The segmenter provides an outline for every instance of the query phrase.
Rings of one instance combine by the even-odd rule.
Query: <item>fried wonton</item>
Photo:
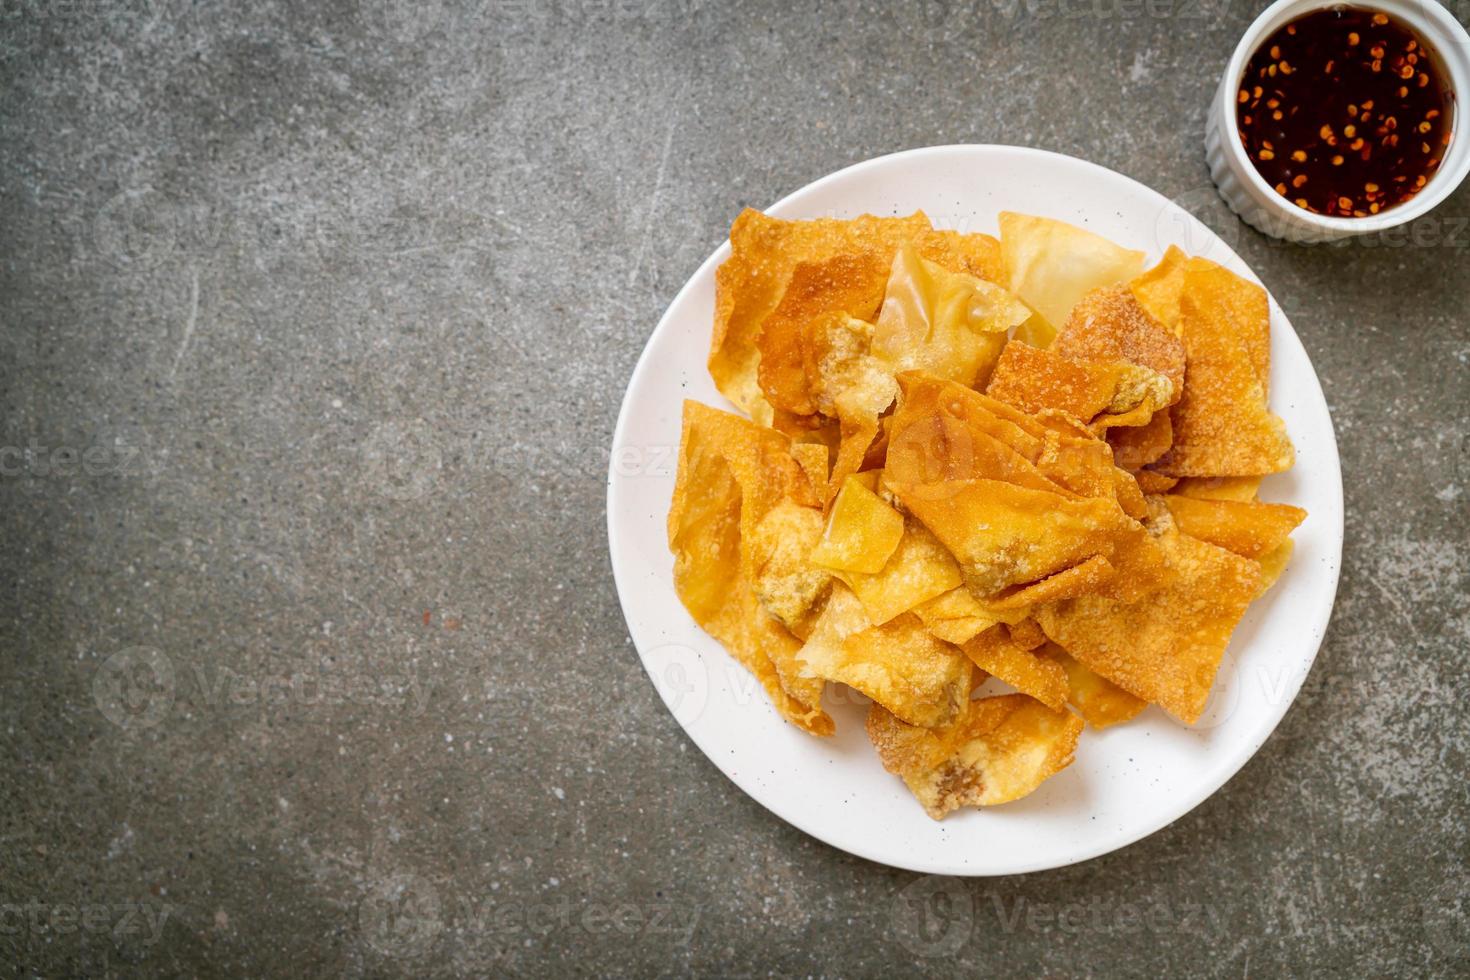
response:
[[[1026,621],[1039,605],[1075,596],[1096,593],[1118,595],[1112,584],[1114,569],[1106,559],[1096,556],[1081,563],[1028,585],[1005,589],[990,597],[978,598],[969,586],[954,588],[915,606],[914,610],[932,634],[951,643],[962,645],[980,633],[998,624],[1014,627]]]
[[[1174,394],[1168,404],[1177,399],[1185,380],[1186,353],[1183,344],[1141,305],[1126,287],[1116,286],[1096,289],[1084,295],[1075,306],[1053,345],[1054,353],[1073,361],[1089,363],[1111,363],[1120,361],[1140,366],[1165,377],[1171,382]]]
[[[1173,443],[1169,451],[1151,466],[1158,472],[1175,477],[1248,476],[1279,472],[1292,466],[1294,454],[1282,421],[1268,410],[1266,401],[1269,348],[1269,303],[1264,290],[1221,267],[1194,257],[1185,264],[1180,302],[1181,333],[1189,363],[1182,398],[1171,410]]]
[[[985,393],[1034,415],[1049,410],[1061,411],[1101,432],[1115,426],[1138,426],[1147,424],[1158,410],[1174,400],[1174,385],[1169,379],[1145,367],[1125,362],[1078,362],[1057,354],[1055,345],[1051,350],[1040,350],[1014,340],[1005,347]]]
[[[975,277],[991,283],[1004,284],[1005,268],[1000,242],[990,235],[936,229],[921,233],[913,239],[919,255],[949,271]]]
[[[1115,578],[1116,570],[1111,562],[1101,555],[1096,555],[1080,563],[1027,585],[1004,590],[986,600],[986,607],[1001,614],[996,619],[1010,623],[1011,619],[1003,614],[1019,611],[1029,611],[1037,606],[1078,596],[1102,592]]]
[[[1228,641],[1249,603],[1259,594],[1262,577],[1260,564],[1180,532],[1165,513],[1155,522],[1159,541],[1173,575],[1169,584],[1133,603],[1098,595],[1069,599],[1041,608],[1035,616],[1048,636],[1082,663],[1135,696],[1159,705],[1176,718],[1192,725],[1202,711]]]
[[[1138,470],[1134,475],[1141,492],[1146,495],[1155,495],[1167,493],[1177,485],[1179,481],[1175,478],[1169,477],[1146,470]]]
[[[1262,578],[1260,589],[1262,593],[1268,590],[1277,580],[1287,567],[1294,549],[1293,540],[1287,539],[1274,549],[1261,556],[1258,560],[1262,570]]]
[[[1142,478],[1142,469],[1159,459],[1169,450],[1173,440],[1173,431],[1169,408],[1155,412],[1148,424],[1135,427],[1118,427],[1110,429],[1107,434],[1107,440],[1113,451],[1116,465]],[[1159,479],[1170,479],[1161,474],[1151,474]]]
[[[1091,727],[1101,729],[1130,720],[1144,710],[1148,703],[1117,686],[1078,661],[1054,643],[1047,643],[1042,652],[1065,670],[1068,686],[1068,701]]]
[[[1015,584],[1034,582],[1112,550],[1128,519],[1111,500],[1067,496],[1051,491],[1033,490],[1000,480],[976,479],[924,485],[901,485],[894,487],[907,508],[922,520],[958,558],[971,589],[989,596]]]
[[[781,501],[758,520],[742,542],[742,559],[746,566],[752,589],[764,609],[799,638],[805,638],[811,630],[814,617],[830,585],[831,577],[828,571],[815,565],[808,556],[822,535],[821,512],[815,508],[786,499]]]
[[[1057,328],[1048,322],[1041,316],[1033,312],[1013,333],[1013,339],[1032,347],[1043,350],[1049,348],[1057,334]]]
[[[1177,527],[1185,533],[1247,558],[1258,559],[1280,547],[1306,516],[1306,511],[1290,505],[1245,501],[1197,498],[1181,495],[1168,495],[1163,498]]]
[[[1046,448],[1040,457],[1032,459],[1038,469],[1060,486],[1085,496],[1114,498],[1126,515],[1141,520],[1146,514],[1144,499],[1133,476],[1116,466],[1113,452],[1108,444],[1070,415],[1052,410],[1044,410],[1033,417],[1045,430]]]
[[[791,722],[817,735],[832,734],[834,725],[821,706],[822,681],[802,675],[796,656],[802,643],[757,596],[757,578],[771,594],[781,593],[776,606],[801,619],[808,611],[796,609],[804,593],[807,602],[816,603],[828,587],[805,578],[799,555],[779,548],[786,541],[800,551],[802,519],[794,514],[803,510],[821,520],[817,497],[805,473],[790,455],[787,437],[741,418],[692,402],[685,402],[677,481],[668,521],[669,545],[675,556],[674,583],[678,595],[696,622],[718,641],[759,680],[779,712]],[[797,527],[796,538],[786,532]]]
[[[826,500],[830,466],[830,451],[825,444],[814,442],[794,443],[791,448],[791,454],[806,473],[818,499]]]
[[[1258,476],[1241,477],[1185,478],[1178,480],[1174,493],[1178,495],[1203,499],[1226,500],[1245,502],[1253,501],[1257,498],[1262,477]]]
[[[1012,641],[1005,627],[996,625],[973,638],[961,647],[975,666],[1054,709],[1061,709],[1067,702],[1068,686],[1066,673],[1058,663],[1021,647]]]
[[[1110,561],[1128,551],[1153,547],[1141,525],[1125,512],[1119,497],[1128,486],[1140,506],[1136,483],[1112,466],[1107,446],[1085,432],[1067,432],[964,387],[920,375],[903,375],[904,402],[894,418],[884,479],[907,510],[920,519],[959,560],[968,585],[978,596],[993,597],[1009,587],[1034,583],[1102,555]]]
[[[921,522],[911,516],[905,519],[901,539],[882,569],[874,574],[845,571],[836,573],[861,601],[871,621],[879,625],[960,586],[963,580],[958,564],[950,553]]]
[[[778,409],[761,389],[764,383],[798,417],[810,414],[796,365],[805,359],[810,372],[809,345],[803,337],[811,313],[840,313],[868,320],[878,312],[876,302],[869,309],[868,298],[879,299],[895,253],[901,244],[910,243],[919,256],[951,272],[995,282],[1004,276],[999,244],[992,236],[935,230],[922,212],[902,218],[859,217],[851,220],[825,219],[787,222],[747,208],[733,223],[730,236],[731,256],[716,269],[716,308],[709,364],[710,373],[722,393],[759,423],[771,424]],[[774,362],[762,368],[766,356]]]
[[[1175,246],[1170,246],[1158,264],[1130,281],[1129,288],[1140,305],[1159,323],[1176,336],[1180,333],[1179,315],[1180,297],[1183,284],[1184,267],[1188,257]]]
[[[882,570],[904,535],[904,518],[855,476],[848,476],[835,500],[824,531],[810,554],[810,561],[832,571],[850,571],[872,575]]]
[[[777,409],[797,415],[812,415],[818,412],[817,391],[822,385],[822,360],[830,354],[830,316],[843,324],[848,318],[871,322],[882,304],[889,268],[878,252],[839,253],[817,262],[800,262],[795,266],[780,301],[762,323],[757,341],[759,385],[767,401]]]
[[[785,221],[747,208],[733,223],[730,235],[731,256],[716,269],[715,319],[709,361],[710,373],[722,393],[759,423],[770,424],[773,412],[759,386],[759,341],[763,324],[779,304],[799,263],[819,263],[838,255],[873,255],[885,269],[900,243],[932,232],[928,218],[921,213],[902,218],[882,218],[866,215],[852,220],[820,219],[809,221]]]
[[[867,732],[886,770],[901,777],[932,819],[938,820],[961,806],[992,806],[1016,800],[1035,790],[1045,779],[1070,765],[1084,723],[1069,712],[1054,710],[1024,694],[1013,694],[965,702],[963,713],[949,724],[935,729],[911,726],[876,704],[869,710]]]
[[[872,354],[889,365],[895,374],[915,369],[971,387],[985,383],[1006,340],[1007,332],[1030,316],[1030,310],[1007,290],[977,277],[950,271],[922,257],[913,245],[905,245],[895,254],[872,344]]]
[[[1118,465],[1132,473],[1159,459],[1171,447],[1173,436],[1170,414],[1165,409],[1177,402],[1182,395],[1185,376],[1185,351],[1182,342],[1125,287],[1115,286],[1092,290],[1077,303],[1055,345],[1056,354],[1075,361],[1106,364],[1120,361],[1143,367],[1170,381],[1166,396],[1140,400],[1136,409],[1113,421],[1106,435]]]
[[[898,391],[893,375],[916,367],[970,385],[989,375],[1009,328],[1029,315],[1025,306],[996,284],[928,259],[926,254],[937,254],[961,268],[974,267],[963,245],[985,237],[935,233],[898,247],[888,272],[880,311],[873,325],[846,314],[828,314],[811,321],[807,329],[805,379],[815,395],[812,403],[817,411],[839,419],[841,441],[833,476],[833,492],[844,477],[864,466],[880,437],[879,419],[892,403]],[[862,303],[847,303],[856,310]]]
[[[1128,282],[1142,272],[1144,253],[1125,249],[1091,232],[1048,218],[1003,212],[999,216],[1002,252],[1006,267],[1008,288],[1053,326],[1064,324],[1076,303],[1092,289]]]
[[[844,585],[836,584],[809,640],[797,654],[803,669],[811,678],[847,684],[911,724],[933,727],[953,720],[970,697],[972,673],[970,665],[958,649],[931,636],[916,617],[907,613],[881,625],[872,625],[860,601]]]
[[[1011,642],[1025,650],[1033,650],[1045,643],[1047,638],[1033,618],[1027,618],[1017,623],[1008,625],[1007,632]]]
[[[931,634],[953,644],[962,645],[973,637],[999,623],[1006,621],[1006,617],[1019,621],[1029,615],[1027,610],[1016,610],[1009,613],[994,609],[975,597],[967,587],[960,586],[939,595],[917,606],[914,610]]]
[[[859,471],[880,435],[880,416],[893,404],[899,389],[890,367],[869,353],[874,331],[872,324],[838,314],[820,322],[824,348],[817,370],[816,399],[819,411],[837,419],[839,424],[839,444],[829,483],[829,496],[838,493],[848,476]]]

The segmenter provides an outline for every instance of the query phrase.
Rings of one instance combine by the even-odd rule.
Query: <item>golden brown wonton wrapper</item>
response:
[[[1306,511],[1290,505],[1214,499],[1203,499],[1180,495],[1170,495],[1163,497],[1176,525],[1184,533],[1247,558],[1258,559],[1280,547],[1306,516]]]
[[[1009,587],[1034,583],[1099,556],[1142,573],[1151,563],[1146,553],[1155,549],[1149,535],[1122,507],[1125,490],[1139,507],[1143,501],[1132,478],[1113,467],[1107,445],[1085,433],[1034,418],[962,386],[911,373],[900,378],[905,394],[891,431],[885,482],[909,511],[921,520],[958,559],[968,584],[977,596],[995,596]]]
[[[1259,488],[1263,478],[1259,476],[1243,477],[1184,478],[1177,481],[1177,486],[1174,491],[1177,495],[1207,499],[1248,502],[1257,499]]]
[[[1054,410],[1064,412],[1099,432],[1117,426],[1141,426],[1147,424],[1158,410],[1172,402],[1175,388],[1167,378],[1141,366],[1121,361],[1092,363],[1073,361],[1056,353],[1056,345],[1050,350],[1040,350],[1014,340],[1005,347],[985,393],[1031,414]]]
[[[990,806],[1009,802],[1029,794],[1047,778],[1071,764],[1083,722],[1066,711],[1056,711],[1022,693],[967,701],[963,713],[950,724],[936,728],[911,727],[877,704],[870,709],[866,729],[887,771],[901,777],[931,817],[937,820],[961,806]]]
[[[1184,345],[1140,304],[1127,288],[1119,286],[1096,289],[1088,293],[1077,303],[1053,346],[1055,354],[1075,361],[1089,363],[1108,363],[1120,361],[1146,368],[1169,379],[1175,392],[1169,404],[1177,400],[1185,378],[1186,357]]]
[[[692,402],[685,403],[677,483],[668,522],[670,548],[675,556],[675,590],[695,621],[716,639],[759,680],[779,712],[791,722],[817,735],[832,734],[834,725],[821,706],[822,681],[803,675],[796,658],[802,642],[758,599],[757,589],[764,588],[775,605],[800,618],[817,605],[830,585],[804,563],[800,545],[813,540],[809,518],[803,532],[801,512],[816,516],[815,532],[822,530],[819,503],[806,474],[790,455],[787,437],[738,417]]]
[[[810,552],[810,561],[832,571],[843,571],[874,575],[882,570],[904,535],[905,522],[903,516],[882,499],[858,476],[848,476],[837,496],[820,539]]]
[[[969,585],[980,594],[993,595],[1013,585],[1037,581],[1117,548],[1128,518],[1111,501],[1062,495],[1052,491],[1030,489],[999,480],[973,479],[936,484],[894,486],[907,508],[922,520],[959,559]]]
[[[963,580],[958,564],[950,553],[921,522],[911,516],[905,520],[903,535],[897,547],[881,570],[875,574],[844,572],[836,573],[861,601],[871,621],[880,625],[960,586]]]
[[[902,371],[920,369],[969,386],[989,376],[1009,329],[1028,315],[1026,307],[1002,288],[967,272],[956,271],[926,257],[925,238],[900,245],[887,272],[881,309],[873,325],[848,319],[843,330],[837,322],[820,320],[815,329],[827,339],[808,366],[817,410],[840,419],[841,442],[834,471],[839,480],[865,465],[880,441],[879,420],[899,392],[893,376]],[[958,268],[969,268],[962,253],[937,250]],[[977,236],[957,236],[941,240],[959,249]]]
[[[1249,603],[1259,594],[1262,575],[1259,564],[1179,532],[1165,512],[1154,522],[1172,577],[1169,584],[1136,602],[1126,603],[1098,595],[1065,600],[1040,609],[1035,616],[1048,636],[1079,661],[1132,694],[1160,706],[1180,720],[1192,724],[1201,714],[1229,638]]]
[[[1274,584],[1287,567],[1294,549],[1294,542],[1288,538],[1277,547],[1261,556],[1258,560],[1262,570],[1262,579],[1259,592],[1264,593]]]
[[[880,417],[892,404],[898,393],[898,385],[889,366],[869,353],[875,329],[872,324],[852,318],[831,317],[821,323],[825,338],[824,352],[819,364],[816,388],[816,402],[820,411],[837,419],[839,443],[829,483],[829,496],[835,495],[848,477],[865,465],[876,442],[880,442]]]
[[[1116,464],[1140,478],[1140,486],[1143,468],[1156,461],[1168,451],[1174,440],[1169,408],[1156,412],[1146,425],[1135,427],[1121,427],[1110,429],[1107,434],[1108,443],[1112,447]],[[1160,474],[1153,475],[1161,479],[1173,479]],[[1145,492],[1155,492],[1145,488]]]
[[[877,252],[839,253],[820,261],[797,263],[779,302],[762,324],[757,343],[759,385],[767,401],[777,409],[797,415],[812,415],[818,411],[817,394],[822,387],[823,361],[830,356],[834,330],[840,330],[848,318],[871,322],[882,304],[889,266]]]
[[[1053,347],[1059,356],[1083,363],[1132,365],[1134,372],[1128,387],[1121,389],[1110,412],[1092,427],[1098,432],[1108,429],[1107,437],[1119,466],[1133,470],[1160,457],[1172,443],[1172,427],[1167,409],[1181,398],[1184,376],[1184,351],[1181,343],[1157,324],[1121,286],[1091,291],[1079,302]]]
[[[1185,264],[1188,258],[1180,249],[1171,245],[1157,265],[1133,279],[1129,284],[1129,288],[1140,305],[1162,326],[1176,336],[1180,334],[1179,311]]]
[[[1141,492],[1147,496],[1167,493],[1178,484],[1177,478],[1168,477],[1146,470],[1140,470],[1134,474]],[[1120,460],[1119,466],[1123,465]],[[1165,412],[1164,417],[1168,418]]]
[[[1060,709],[1066,704],[1068,693],[1067,674],[1057,662],[1024,649],[1012,641],[1005,627],[996,625],[968,641],[962,649],[975,665],[993,676],[1054,709]]]
[[[1027,618],[1017,623],[1008,625],[1007,630],[1011,642],[1025,650],[1034,650],[1047,641],[1044,633],[1033,618]]]
[[[730,231],[731,256],[716,269],[716,307],[709,365],[710,374],[723,394],[760,424],[770,424],[773,410],[758,386],[759,340],[763,324],[780,302],[798,264],[822,262],[838,255],[874,255],[885,269],[899,243],[931,230],[929,221],[921,212],[904,218],[879,218],[868,215],[852,220],[822,219],[811,221],[784,221],[747,208],[735,221]]]
[[[972,670],[958,649],[927,634],[918,618],[907,613],[880,625],[872,625],[858,599],[842,585],[837,583],[812,635],[798,655],[804,671],[813,678],[847,684],[909,723],[926,726],[942,725],[952,720],[970,698]]]
[[[977,233],[963,233],[953,230],[929,230],[913,239],[920,256],[952,272],[961,273],[993,283],[1005,284],[1005,268],[1000,242],[990,235]]]
[[[1063,668],[1067,677],[1069,702],[1090,726],[1101,729],[1130,720],[1147,708],[1147,702],[1127,692],[1073,658],[1060,647],[1052,643],[1046,645],[1043,652]]]
[[[1074,305],[1087,293],[1095,288],[1127,282],[1141,273],[1144,253],[1125,249],[1093,233],[1053,219],[1002,211],[999,217],[1002,254],[1005,262],[1008,287],[1052,325],[1065,323]]]
[[[1278,472],[1291,467],[1295,455],[1281,420],[1269,411],[1266,404],[1269,355],[1269,305],[1265,290],[1212,263],[1192,257],[1185,265],[1180,300],[1181,333],[1189,361],[1182,399],[1171,411],[1173,446],[1151,468],[1168,476],[1249,476]]]
[[[1073,360],[1106,363],[1121,361],[1151,370],[1169,380],[1171,386],[1166,397],[1154,397],[1124,417],[1123,425],[1111,428],[1106,435],[1118,466],[1133,472],[1159,459],[1172,446],[1173,432],[1168,408],[1182,397],[1185,375],[1185,351],[1182,342],[1137,299],[1137,294],[1124,287],[1108,287],[1091,291],[1075,306],[1054,348],[1059,355]]]
[[[1021,628],[1039,605],[1071,597],[1096,593],[1116,595],[1113,566],[1099,555],[1029,585],[1010,588],[983,599],[977,597],[968,586],[954,588],[914,607],[915,612],[933,635],[953,644],[962,645],[980,633],[998,624]]]
[[[731,256],[716,269],[716,308],[709,363],[710,374],[723,394],[760,424],[772,424],[775,410],[761,389],[761,336],[767,320],[780,305],[800,264],[813,265],[804,272],[798,291],[789,309],[794,316],[801,308],[844,312],[862,318],[863,314],[845,307],[860,304],[871,268],[886,273],[900,244],[911,242],[919,255],[948,269],[996,282],[1003,274],[999,243],[991,236],[934,230],[922,212],[903,218],[882,218],[866,215],[850,220],[785,221],[748,208],[733,223],[730,236]],[[770,369],[769,380],[775,389],[789,394],[795,390],[793,368],[802,345],[790,336],[801,329],[778,325],[779,338],[771,342],[781,362]],[[832,275],[844,283],[844,298],[827,303],[809,288]],[[833,265],[822,266],[839,256],[845,257]]]
[[[905,245],[895,254],[873,340],[872,353],[896,373],[918,370],[968,386],[983,384],[1005,344],[1008,330],[1024,321],[1031,313],[1025,305],[998,285],[970,275],[949,270],[922,257],[913,245]]]
[[[917,606],[914,610],[931,634],[952,644],[961,645],[980,633],[998,623],[1024,619],[1029,613],[1028,608],[1009,611],[998,610],[976,598],[967,587],[959,586]]]
[[[791,453],[806,474],[819,500],[826,500],[830,463],[830,455],[828,447],[820,443],[794,443],[791,447]]]

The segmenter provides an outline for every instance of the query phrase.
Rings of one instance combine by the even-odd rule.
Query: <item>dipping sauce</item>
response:
[[[1263,42],[1247,64],[1237,97],[1237,121],[1247,155],[1275,192],[1306,211],[1337,217],[1366,217],[1403,203],[1423,189],[1439,167],[1451,139],[1455,101],[1437,53],[1410,28],[1383,11],[1347,6],[1314,11],[1282,27]]]

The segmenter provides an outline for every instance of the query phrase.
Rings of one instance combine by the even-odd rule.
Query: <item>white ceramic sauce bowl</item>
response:
[[[1305,243],[1325,242],[1380,231],[1412,221],[1431,210],[1451,194],[1470,171],[1470,134],[1466,133],[1465,99],[1470,96],[1470,34],[1438,0],[1377,0],[1348,4],[1335,0],[1278,0],[1258,17],[1242,37],[1224,73],[1210,109],[1206,135],[1207,158],[1212,178],[1225,201],[1243,220],[1269,236]],[[1423,190],[1402,205],[1362,218],[1326,216],[1303,210],[1274,192],[1246,155],[1237,123],[1236,98],[1247,63],[1260,44],[1281,27],[1314,10],[1354,5],[1384,12],[1414,30],[1436,50],[1456,100],[1452,136],[1444,159]]]

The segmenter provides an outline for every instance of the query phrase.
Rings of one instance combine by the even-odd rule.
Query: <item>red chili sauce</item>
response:
[[[1237,97],[1237,116],[1242,142],[1256,169],[1277,193],[1307,211],[1335,217],[1366,217],[1408,201],[1430,181],[1446,153],[1453,132],[1455,100],[1437,53],[1411,29],[1382,11],[1344,5],[1312,12],[1282,27],[1263,42],[1247,64]]]

